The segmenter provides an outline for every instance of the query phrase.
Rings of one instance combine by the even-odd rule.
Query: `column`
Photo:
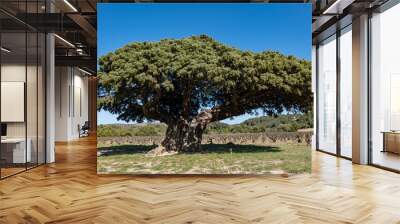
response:
[[[353,52],[352,59],[352,93],[353,97],[352,102],[352,159],[354,163],[361,164],[368,164],[368,88],[368,14],[364,14],[356,18],[353,18],[352,48]]]

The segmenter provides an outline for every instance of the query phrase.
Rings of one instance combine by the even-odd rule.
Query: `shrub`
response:
[[[141,127],[136,131],[135,136],[151,136],[158,135],[158,133],[156,129],[152,126],[143,126]]]

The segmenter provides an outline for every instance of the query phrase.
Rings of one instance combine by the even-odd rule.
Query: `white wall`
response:
[[[70,79],[69,75],[69,68],[65,67],[56,67],[55,70],[55,114],[55,141],[67,141],[68,139],[69,127],[68,123],[69,111],[69,103],[68,105],[69,98],[69,94],[68,96],[69,90]]]
[[[2,64],[1,68],[2,72],[1,71],[2,77],[1,75],[2,81],[20,81],[25,82],[26,69],[25,64]]]
[[[1,122],[24,122],[25,120],[25,82],[8,82],[2,81],[1,84]],[[34,108],[36,108],[36,104],[35,106]]]
[[[78,124],[82,126],[85,122],[86,121],[88,121],[88,79],[86,76],[82,76],[82,73],[75,69],[74,82],[73,81],[74,89],[74,93],[73,91],[74,96],[72,96],[74,100],[73,116],[73,119],[71,120],[72,124],[70,125],[74,128],[72,128],[72,135],[76,137],[79,137],[78,129],[77,128]],[[79,73],[77,76],[76,73],[78,71]]]
[[[88,122],[88,78],[81,72],[78,69],[70,67],[56,67],[56,79],[55,86],[56,84],[55,99],[55,140],[58,141],[68,141],[79,138],[78,125],[82,126],[86,120]]]
[[[2,64],[1,69],[1,81],[12,81],[25,82],[25,78],[26,70],[25,64],[12,63],[9,64]],[[7,122],[7,137],[25,137],[25,122]],[[1,108],[1,110],[7,110],[7,108]]]
[[[2,94],[1,98],[3,99],[1,108],[2,112],[2,121],[7,124],[7,138],[23,138],[27,135],[30,150],[31,148],[32,162],[44,163],[45,155],[44,128],[45,124],[44,115],[44,83],[43,81],[44,75],[41,71],[41,66],[37,67],[36,65],[25,65],[25,63],[19,63],[9,60],[1,65],[2,81]],[[10,89],[4,88],[6,83],[11,84]],[[8,114],[8,117],[12,116],[15,118],[8,119],[3,116]],[[8,104],[5,103],[6,99],[11,100]],[[15,95],[21,95],[16,99]],[[17,84],[23,85],[18,88]],[[25,84],[26,86],[26,98],[25,95]],[[39,158],[39,162],[35,160]]]

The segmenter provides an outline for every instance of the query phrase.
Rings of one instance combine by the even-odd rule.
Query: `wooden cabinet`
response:
[[[383,152],[390,152],[398,154],[400,154],[400,132],[382,132],[383,134]]]

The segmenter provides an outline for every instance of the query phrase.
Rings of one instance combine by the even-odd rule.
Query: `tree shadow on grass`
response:
[[[144,154],[158,146],[154,145],[118,145],[116,146],[108,146],[100,147],[98,148],[98,152],[100,152],[101,156],[119,155],[124,154]]]
[[[262,153],[269,152],[274,153],[283,151],[278,147],[270,146],[248,145],[223,144],[222,144],[202,144],[202,151],[198,152],[186,152],[181,154],[195,154],[218,153],[222,154],[225,153]],[[158,146],[154,145],[119,145],[117,146],[101,147],[97,149],[101,156],[106,156],[128,154],[144,154]]]
[[[279,152],[282,150],[278,147],[268,146],[263,146],[247,144],[246,145],[226,144],[203,144],[202,147],[202,153],[254,153],[275,152]]]

